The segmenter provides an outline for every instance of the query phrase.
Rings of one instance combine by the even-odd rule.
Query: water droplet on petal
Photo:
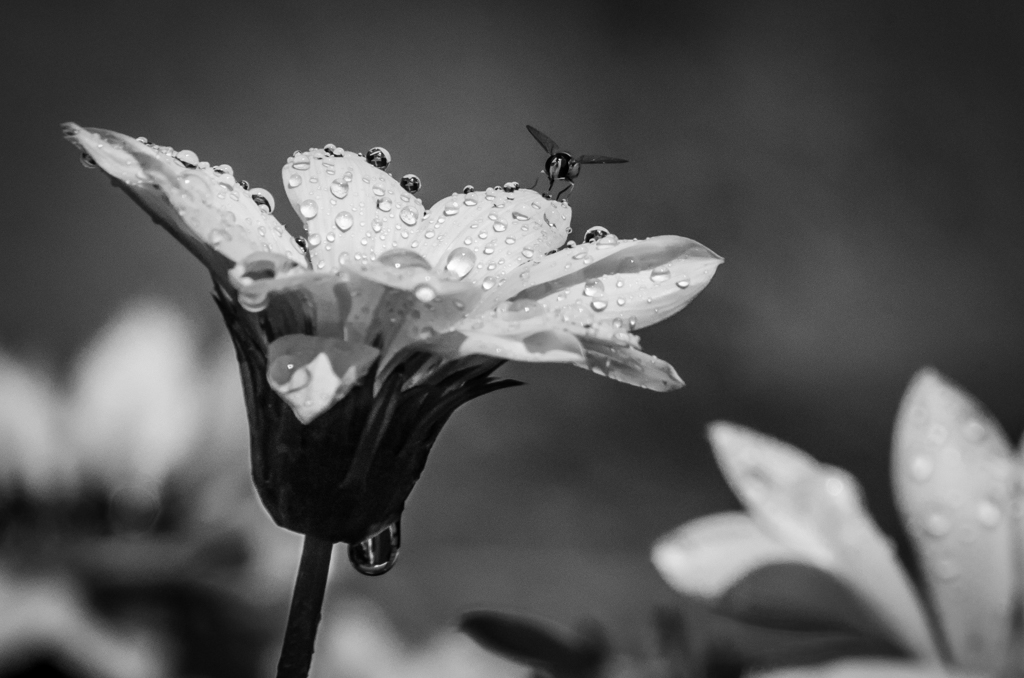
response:
[[[583,239],[585,243],[590,243],[601,239],[610,234],[608,229],[602,226],[593,226],[586,231]]]
[[[677,287],[681,289],[687,289],[690,285],[690,281],[689,277],[684,275],[675,283]]]
[[[302,182],[302,177],[297,174],[292,174],[289,178],[287,182],[288,187],[293,188],[298,187]]]
[[[985,438],[987,431],[983,423],[973,418],[963,425],[963,434],[966,439],[973,443],[979,442]]]
[[[467,248],[463,247],[459,247],[451,252],[448,258],[445,266],[445,270],[460,280],[465,278],[472,270],[476,262],[476,258],[473,252]]]
[[[80,161],[83,166],[90,169],[97,167],[97,164],[93,158],[88,154],[83,152],[80,157]]]
[[[609,234],[597,240],[596,246],[599,248],[605,248],[613,246],[619,244],[619,238],[613,234]]]
[[[535,253],[532,249],[528,248],[524,248],[522,251],[523,256],[528,259],[533,257]]]
[[[259,188],[254,188],[250,190],[250,197],[260,208],[265,213],[272,213],[275,208],[275,201],[271,193],[265,189]]]
[[[446,216],[452,216],[458,213],[460,209],[460,206],[458,202],[453,200],[448,202],[444,205],[443,212]]]
[[[416,211],[410,207],[405,207],[400,211],[399,216],[402,222],[410,226],[415,225],[417,222],[419,217]]]
[[[400,547],[400,523],[396,522],[377,534],[358,543],[350,544],[348,548],[348,554],[350,562],[359,573],[369,576],[379,576],[389,571],[394,565],[398,556]]]
[[[335,225],[341,232],[346,232],[351,229],[354,223],[354,219],[350,212],[343,211],[338,213],[334,221]]]
[[[222,229],[217,228],[210,231],[207,237],[210,244],[215,246],[227,240],[231,239],[228,233]]]
[[[320,245],[321,241],[320,235],[316,233],[312,233],[309,237],[307,241],[310,248]]]
[[[515,181],[509,181],[504,184],[502,188],[506,192],[512,193],[520,188],[520,184]]]
[[[496,218],[494,222],[492,227],[495,232],[504,232],[507,228],[507,223],[499,218]]]
[[[589,297],[593,297],[604,292],[604,283],[599,279],[587,280],[583,288],[583,294]]]
[[[393,204],[391,199],[387,198],[380,198],[377,202],[377,208],[381,211],[386,212],[390,212],[392,208]]]
[[[318,205],[314,200],[308,199],[300,203],[299,211],[301,216],[305,219],[312,219],[318,214]]]
[[[199,159],[196,153],[190,150],[183,149],[178,151],[176,154],[176,158],[185,165],[190,168],[194,168],[199,164]]]
[[[923,526],[927,534],[933,537],[940,538],[949,534],[952,528],[952,524],[949,518],[943,513],[938,511],[934,511],[925,518]]]
[[[373,166],[379,169],[383,170],[387,168],[391,161],[391,155],[384,147],[372,147],[366,154],[366,161]]]
[[[425,283],[417,286],[413,292],[415,297],[420,301],[424,303],[428,303],[434,300],[437,296],[436,289]]]
[[[976,509],[976,515],[979,522],[984,526],[989,528],[993,528],[997,526],[1001,520],[1002,516],[1002,512],[998,505],[993,501],[989,499],[980,501]]]
[[[487,276],[482,280],[481,287],[485,290],[489,290],[493,288],[496,284],[496,279],[492,276]]]
[[[349,194],[349,183],[338,180],[334,180],[330,185],[330,191],[336,198],[343,199]]]
[[[418,176],[414,174],[406,174],[401,178],[400,183],[402,188],[411,194],[415,194],[421,187],[422,183]]]
[[[418,253],[410,250],[402,249],[393,249],[381,254],[378,258],[378,262],[388,267],[397,269],[412,268],[431,269],[430,264]]]
[[[599,312],[605,310],[607,307],[607,302],[603,300],[599,299],[592,300],[590,305],[594,310]]]
[[[650,277],[651,281],[655,283],[660,283],[669,279],[671,274],[668,268],[663,266],[660,266],[652,270]]]

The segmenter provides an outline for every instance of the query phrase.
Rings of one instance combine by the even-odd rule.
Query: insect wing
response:
[[[628,162],[628,160],[606,156],[596,155],[581,155],[577,157],[578,162],[582,164],[603,164],[624,163]]]
[[[557,153],[559,149],[557,144],[549,137],[542,132],[528,124],[526,127],[531,134],[545,150],[547,152],[551,155]]]

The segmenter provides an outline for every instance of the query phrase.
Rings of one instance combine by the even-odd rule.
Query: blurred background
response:
[[[404,514],[402,558],[390,575],[372,580],[340,572],[331,598],[386,620],[397,642],[425,643],[467,609],[488,607],[537,615],[567,623],[597,618],[625,645],[642,649],[652,605],[674,599],[647,560],[651,541],[685,519],[736,505],[711,460],[703,429],[711,419],[731,419],[773,434],[858,475],[881,526],[905,546],[889,495],[888,456],[891,424],[903,387],[917,368],[933,364],[986,402],[1016,441],[1024,424],[1024,228],[1024,87],[1024,9],[1012,2],[955,3],[866,0],[855,2],[502,3],[211,3],[155,0],[117,3],[22,3],[5,5],[0,52],[4,236],[0,256],[0,347],[17,360],[51,376],[59,390],[74,381],[76,358],[122,308],[140,298],[159,300],[187,319],[201,355],[220,356],[227,342],[204,269],[98,172],[87,172],[58,130],[64,120],[122,131],[232,165],[237,176],[282,196],[279,167],[293,150],[333,142],[347,149],[389,148],[396,174],[417,173],[427,205],[468,184],[532,183],[546,156],[524,128],[530,122],[573,151],[626,157],[629,165],[585,167],[571,198],[575,236],[599,224],[624,238],[678,233],[700,241],[726,258],[712,283],[684,313],[643,332],[644,349],[675,364],[688,387],[669,395],[644,392],[568,367],[508,365],[502,372],[528,385],[481,398],[457,413],[442,435]],[[277,638],[284,619],[267,610],[265,638]],[[275,215],[297,233],[300,221],[284,206]],[[247,463],[237,432],[230,465]]]

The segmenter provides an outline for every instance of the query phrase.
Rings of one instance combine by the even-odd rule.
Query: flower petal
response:
[[[232,262],[238,262],[254,252],[272,252],[292,260],[302,267],[306,265],[305,258],[283,226],[253,200],[253,193],[236,181],[228,166],[224,165],[212,170],[207,163],[199,163],[194,153],[149,145],[119,133],[101,129],[83,128],[67,122],[64,127],[65,135],[87,155],[158,222],[215,272],[222,273],[226,268],[222,260],[212,254],[215,250]]]
[[[453,355],[487,355],[507,360],[514,360],[524,362],[570,363],[582,364],[586,360],[584,350],[576,336],[565,330],[550,329],[516,335],[501,335],[472,331],[453,333],[444,337],[433,345],[434,350],[444,350],[449,346]]]
[[[288,335],[271,342],[268,352],[267,380],[270,385],[288,404],[301,423],[308,424],[339,400],[366,374],[379,355],[379,350],[366,345],[349,343],[339,339],[301,335]]]
[[[751,678],[982,678],[983,674],[951,670],[935,665],[900,660],[864,658],[866,659],[848,659],[822,665],[795,667],[754,672],[747,675]]]
[[[654,356],[645,353],[622,341],[602,339],[583,335],[580,340],[586,350],[587,366],[591,371],[628,384],[660,392],[675,390],[685,385],[672,365]]]
[[[345,263],[367,261],[390,249],[418,247],[410,244],[411,224],[417,224],[422,218],[424,211],[421,201],[403,189],[393,177],[367,162],[365,157],[329,145],[326,149],[312,148],[307,152],[296,152],[282,168],[282,175],[289,201],[305,224],[310,259],[314,270],[336,271],[340,262]]]
[[[727,512],[704,516],[688,522],[661,537],[653,546],[651,557],[656,569],[670,586],[681,593],[711,600],[716,599],[749,573],[767,564],[786,562],[809,562],[804,555],[784,545],[769,535],[746,514],[739,512]]]
[[[930,368],[915,374],[904,396],[895,425],[893,447],[893,482],[897,503],[917,547],[934,604],[954,660],[963,667],[993,671],[1000,669],[1010,641],[1011,618],[1016,605],[1015,547],[1011,511],[1011,493],[1015,477],[1009,442],[997,422],[974,398]]]
[[[456,194],[435,204],[417,227],[412,240],[414,246],[418,243],[420,253],[439,270],[445,271],[457,278],[480,284],[485,291],[503,285],[507,274],[518,267],[531,267],[547,253],[563,246],[569,231],[571,209],[568,204],[550,200],[531,190],[521,189],[511,192],[490,188],[466,194]]]
[[[709,427],[709,437],[718,463],[731,487],[756,520],[767,532],[786,545],[800,552],[817,566],[836,575],[873,606],[905,648],[923,658],[934,659],[939,657],[922,607],[888,540],[864,509],[857,482],[842,469],[819,463],[795,447],[735,424],[716,422]]]
[[[523,288],[514,294],[513,299],[542,300],[556,310],[579,317],[586,316],[594,322],[618,322],[632,329],[639,329],[660,321],[684,308],[710,281],[722,259],[703,246],[689,239],[676,236],[659,236],[640,241],[632,240],[620,241],[612,235],[601,240],[553,253],[529,271],[529,278],[518,283]],[[506,287],[505,294],[514,290]]]

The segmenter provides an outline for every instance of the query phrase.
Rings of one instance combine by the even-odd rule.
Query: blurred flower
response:
[[[253,475],[261,499],[279,525],[329,541],[364,542],[365,572],[378,573],[375,534],[397,541],[397,520],[443,424],[461,403],[507,384],[489,376],[505,360],[570,363],[636,385],[663,391],[683,385],[671,365],[641,352],[633,332],[681,310],[710,280],[721,258],[699,244],[676,235],[625,241],[596,226],[579,247],[565,247],[571,212],[568,205],[513,186],[455,195],[427,210],[403,185],[415,190],[419,180],[401,185],[384,171],[391,156],[377,148],[365,157],[330,145],[295,153],[282,170],[288,197],[308,233],[300,248],[273,216],[274,197],[235,178],[231,167],[200,162],[195,153],[156,146],[116,133],[67,125],[64,132],[84,153],[200,259],[213,273],[217,299],[238,349],[250,416]]]
[[[820,463],[785,443],[729,423],[712,424],[709,436],[720,467],[748,512],[715,514],[692,521],[663,537],[654,547],[652,558],[661,575],[697,610],[677,633],[682,663],[698,666],[766,667],[819,662],[847,655],[876,655],[872,660],[849,659],[828,666],[786,669],[771,676],[892,676],[923,677],[957,675],[1018,676],[1024,672],[1021,650],[1021,473],[1024,464],[993,417],[975,399],[931,369],[919,372],[909,385],[895,423],[892,457],[892,479],[896,502],[917,552],[932,615],[928,615],[889,541],[866,512],[855,480],[846,471]],[[913,661],[883,661],[877,655],[904,656]],[[694,626],[692,618],[704,619],[703,626]]]
[[[242,639],[250,646],[268,640],[263,611],[287,604],[288,579],[295,566],[295,542],[266,522],[236,455],[244,455],[247,430],[234,358],[227,350],[213,363],[202,358],[188,324],[179,314],[159,304],[138,304],[126,310],[102,332],[75,362],[67,388],[59,388],[48,373],[25,365],[0,351],[0,674],[19,663],[52,654],[69,670],[97,676],[161,676],[172,672],[171,666],[187,667],[191,675],[236,675],[255,662],[229,645]],[[217,643],[220,656],[207,652],[211,643]]]

